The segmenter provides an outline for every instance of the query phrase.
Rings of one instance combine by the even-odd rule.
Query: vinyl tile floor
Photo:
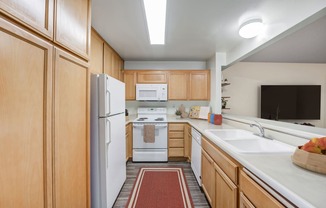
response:
[[[192,171],[190,163],[184,162],[179,162],[157,163],[137,163],[127,162],[127,178],[113,207],[116,208],[124,208],[128,200],[129,195],[131,192],[138,172],[141,167],[156,167],[154,166],[163,167],[173,167],[177,166],[179,167],[183,167],[185,176],[187,181],[195,208],[208,208],[210,207],[204,193],[199,186]]]

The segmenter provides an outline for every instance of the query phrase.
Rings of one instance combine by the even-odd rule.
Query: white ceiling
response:
[[[131,61],[205,61],[214,55],[216,52],[225,53],[227,58],[227,64],[240,60],[244,57],[293,26],[301,22],[312,15],[325,8],[326,4],[325,0],[282,0],[177,0],[168,0],[167,7],[166,32],[166,45],[150,45],[143,6],[142,0],[92,0],[92,25],[101,35],[121,56],[124,60]],[[252,39],[242,39],[238,34],[239,25],[245,20],[254,16],[262,17],[267,26],[263,35]],[[260,57],[268,57],[268,52]]]

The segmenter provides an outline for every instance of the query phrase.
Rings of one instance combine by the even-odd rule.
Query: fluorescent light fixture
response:
[[[144,4],[145,11],[148,29],[150,38],[150,42],[152,45],[155,44],[165,44],[165,32],[166,12],[166,8],[167,0],[143,0]]]
[[[263,27],[263,24],[261,19],[252,19],[243,23],[240,27],[239,31],[239,35],[244,38],[252,38],[258,35],[261,31]]]

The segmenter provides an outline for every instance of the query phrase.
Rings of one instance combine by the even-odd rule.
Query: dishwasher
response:
[[[191,131],[192,139],[191,158],[191,167],[194,173],[196,179],[200,187],[201,185],[201,133],[200,133],[194,128],[192,128]]]

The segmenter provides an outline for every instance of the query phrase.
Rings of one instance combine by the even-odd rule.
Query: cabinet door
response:
[[[212,208],[213,206],[214,208],[215,198],[215,182],[214,184],[215,179],[215,175],[214,162],[212,158],[202,149],[202,171],[201,175],[202,187],[207,198]]]
[[[125,70],[124,73],[124,77],[125,87],[126,93],[125,91],[126,100],[135,100],[136,98],[136,72]]]
[[[58,44],[68,49],[82,57],[88,60],[90,45],[90,34],[91,24],[90,7],[91,5],[90,0],[56,0],[55,19],[55,32],[54,41]]]
[[[146,71],[142,71],[137,73],[137,83],[149,84],[151,83],[155,84],[162,83],[167,83],[167,72],[163,71],[148,70]]]
[[[104,42],[94,29],[92,29],[91,36],[91,50],[90,71],[93,73],[99,74],[103,73],[103,55],[104,51],[103,46],[104,48]]]
[[[243,193],[244,192],[240,192],[240,198],[239,196],[240,200],[239,202],[240,208],[255,208],[255,207],[250,201]]]
[[[189,99],[192,100],[209,100],[210,98],[210,75],[209,70],[205,70],[201,71],[191,71],[190,74],[190,94]]]
[[[191,148],[191,144],[192,140],[191,135],[191,126],[187,124],[185,127],[184,138],[184,144],[185,148],[184,153],[186,158],[187,157],[189,161],[190,161],[191,152],[190,154]]]
[[[122,59],[120,59],[119,64],[119,80],[122,82],[124,82],[124,72],[123,74],[124,70],[124,60]]]
[[[119,55],[115,52],[113,52],[112,57],[113,55],[112,62],[113,60],[112,67],[113,73],[113,77],[117,79],[120,79],[120,75],[121,65],[120,67],[121,63],[121,59]]]
[[[215,172],[215,207],[218,208],[222,208],[226,207],[231,208],[236,208],[237,206],[237,192],[238,188],[237,187],[228,177],[216,164],[214,164]]]
[[[5,14],[33,30],[46,37],[52,40],[53,36],[53,12],[54,0],[30,0],[26,1],[16,0],[0,0],[0,11]]]
[[[132,157],[132,124],[128,124],[126,127],[126,160],[127,160]]]
[[[89,73],[86,63],[60,50],[56,49],[55,61],[54,96],[54,185],[55,207],[76,207],[80,208],[89,207],[89,180],[90,176],[89,171],[89,100],[88,96],[89,86]]]
[[[36,37],[0,18],[0,38],[1,42],[0,59],[0,138],[0,207],[29,207],[38,208],[51,207],[52,199],[52,173],[51,147],[52,143],[51,138],[51,113],[52,91],[52,46]]]
[[[240,186],[242,191],[248,199],[255,207],[260,208],[266,207],[271,208],[284,208],[285,206],[283,205],[264,189],[259,185],[245,173],[242,170],[240,173]]]
[[[188,85],[189,81],[188,72],[175,72],[171,71],[169,72],[168,89],[168,99],[171,100],[187,100],[188,98],[188,93],[187,95],[188,89]]]
[[[103,65],[104,69],[104,73],[109,75],[110,76],[114,77],[113,66],[113,53],[114,53],[112,49],[109,45],[105,44],[104,45],[104,60]]]

